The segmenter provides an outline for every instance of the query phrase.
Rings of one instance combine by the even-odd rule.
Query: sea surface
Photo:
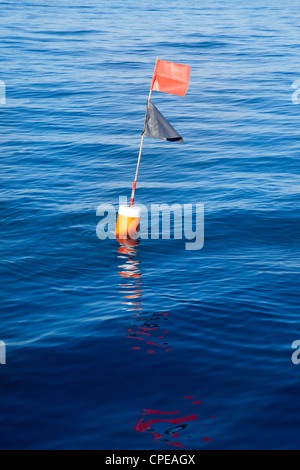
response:
[[[244,449],[299,449],[299,399],[300,367],[292,362],[292,343],[300,339],[299,306],[299,161],[300,13],[298,1],[162,1],[40,0],[0,1],[1,184],[0,201],[1,339],[6,345],[6,365],[0,365],[0,448],[5,449],[103,449],[107,450]],[[185,97],[153,92],[151,100],[184,138],[184,146],[145,137],[135,201],[148,207],[152,204],[205,204],[205,241],[202,250],[186,250],[185,239],[142,239],[136,245],[121,244],[115,239],[99,240],[95,231],[101,218],[96,214],[98,205],[110,204],[117,208],[120,196],[129,198],[135,171],[150,84],[156,58],[191,65],[190,85]]]

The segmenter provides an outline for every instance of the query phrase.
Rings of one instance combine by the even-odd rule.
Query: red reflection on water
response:
[[[192,421],[197,419],[199,415],[190,415],[192,416],[188,416],[180,418],[160,419],[151,419],[144,423],[141,422],[145,419],[141,418],[140,419],[135,428],[135,430],[140,431],[147,429],[149,429],[151,424],[153,424],[163,422],[167,422],[171,424],[181,424],[185,422],[186,421]]]
[[[165,412],[157,410],[142,410],[141,414],[143,415],[150,414],[156,414],[160,415],[167,414],[177,414],[181,412],[179,411],[175,411]]]
[[[144,341],[145,346],[152,346],[152,348],[146,351],[149,353],[154,353],[159,350],[171,351],[170,350],[166,337],[166,333],[162,334],[162,329],[160,325],[161,321],[167,317],[161,312],[154,314],[149,314],[146,312],[142,312],[130,316],[131,322],[131,327],[127,329],[127,338],[133,339],[140,340]],[[143,326],[140,325],[141,322]]]
[[[182,447],[182,448],[187,446],[183,445],[182,445],[178,442],[170,442],[166,444],[168,445],[172,445],[178,447]]]
[[[168,423],[172,425],[177,425],[186,424],[186,422],[193,421],[197,419],[199,415],[191,415],[180,418],[158,419],[150,419],[144,422],[144,418],[140,418],[137,424],[135,425],[134,430],[141,432],[150,431],[154,436],[154,440],[158,440],[162,438],[164,434],[158,433],[153,430],[151,425],[159,423]],[[172,445],[178,447],[186,447],[186,446],[177,442],[171,442],[167,439],[166,441],[167,445]],[[177,411],[173,412],[169,412],[153,411],[152,414],[167,414],[178,413]],[[172,433],[165,431],[172,437],[178,437],[180,433]]]
[[[127,329],[127,338],[134,341],[137,340],[139,345],[133,345],[131,350],[140,350],[143,348],[149,355],[159,351],[172,351],[165,339],[168,331],[163,324],[164,321],[168,321],[168,312],[149,313],[144,310],[142,295],[142,274],[140,268],[140,262],[137,258],[137,249],[138,241],[130,240],[119,240],[121,246],[117,249],[118,257],[123,261],[119,268],[118,276],[122,278],[122,283],[119,284],[124,307],[130,314],[128,318],[131,322]],[[154,441],[163,444],[180,448],[188,446],[181,440],[192,437],[186,433],[186,428],[191,426],[193,427],[192,423],[199,421],[198,429],[202,429],[207,423],[200,422],[203,418],[203,411],[196,414],[192,412],[168,411],[164,411],[152,409],[143,409],[140,418],[134,427],[134,430],[140,433],[148,433],[152,434]],[[189,400],[188,405],[192,406],[194,411],[194,406],[199,406],[203,407],[202,400],[199,400],[192,395],[184,396],[184,400]],[[203,442],[210,442],[210,438],[204,435],[199,438]],[[152,418],[146,420],[145,415],[152,415]],[[184,415],[174,417],[169,415],[180,415]],[[186,401],[183,407],[187,407]],[[210,416],[209,420],[216,416]],[[152,349],[147,348],[152,345]]]
[[[186,429],[190,423],[199,420],[199,414],[192,413],[183,416],[169,417],[162,418],[161,415],[177,415],[182,413],[179,411],[164,411],[152,409],[145,409],[141,411],[141,416],[134,428],[135,431],[142,433],[148,432],[152,434],[155,442],[161,442],[159,443],[179,447],[186,447],[187,444],[177,441],[179,440],[173,441],[172,439],[181,437],[182,438],[186,438],[190,431],[187,434]],[[166,423],[172,426],[163,431],[156,429],[157,425],[159,427]],[[197,400],[190,404],[194,406],[197,405],[202,405],[202,400]],[[210,442],[210,437],[201,437],[202,442]],[[145,415],[153,415],[153,417],[149,419],[145,419]],[[200,415],[203,415],[203,407],[199,408]],[[199,428],[202,428],[204,424],[199,422]],[[184,399],[189,399],[194,398],[193,396],[188,396]],[[157,417],[158,414],[161,417]]]

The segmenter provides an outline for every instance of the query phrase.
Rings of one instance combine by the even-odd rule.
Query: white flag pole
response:
[[[130,202],[130,207],[132,207],[133,206],[135,193],[139,168],[141,157],[144,139],[144,131],[142,134],[140,146],[139,155],[137,165],[136,172],[132,188],[132,190]],[[150,101],[152,92],[153,81],[154,75],[159,58],[160,57],[157,57],[154,71],[153,75],[149,94],[147,102],[147,106],[146,110],[145,121],[146,123],[146,119],[148,111]]]

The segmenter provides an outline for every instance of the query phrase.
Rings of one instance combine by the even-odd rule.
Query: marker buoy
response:
[[[135,176],[133,183],[129,207],[126,205],[120,205],[116,227],[116,236],[119,241],[130,238],[136,239],[137,232],[139,227],[141,210],[137,207],[133,207],[140,163],[144,139],[145,135],[151,137],[172,142],[179,142],[183,143],[183,139],[150,101],[152,90],[184,96],[188,87],[190,72],[190,66],[161,60],[157,57],[148,98],[147,103],[144,127],[142,134],[138,159]]]
[[[139,207],[128,206],[124,205],[120,205],[119,210],[116,227],[116,235],[118,239],[127,238],[127,237],[131,238],[136,236],[139,227],[141,210]]]

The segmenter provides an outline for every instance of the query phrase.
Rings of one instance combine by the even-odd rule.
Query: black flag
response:
[[[143,132],[145,136],[154,138],[173,142],[184,143],[182,138],[152,103],[150,100],[145,121],[145,126]]]

